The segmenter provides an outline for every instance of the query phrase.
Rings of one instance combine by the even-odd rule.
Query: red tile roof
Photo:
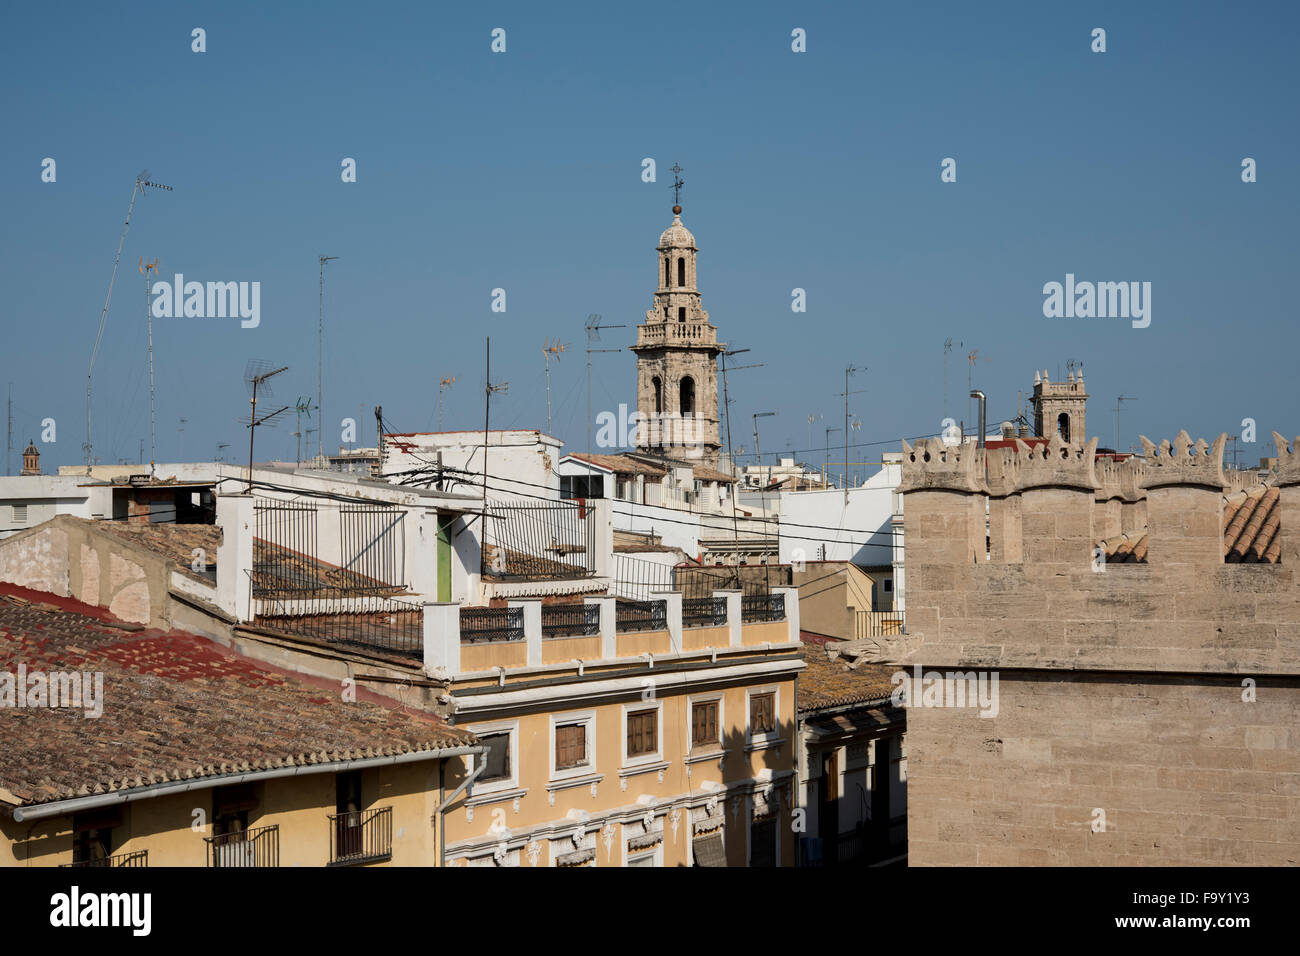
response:
[[[102,717],[94,718],[69,708],[0,706],[0,786],[28,805],[143,786],[154,783],[349,759],[386,756],[473,744],[475,736],[428,713],[404,711],[393,702],[358,688],[355,702],[344,702],[338,682],[289,672],[240,656],[207,639],[183,632],[121,626],[103,609],[5,584],[0,586],[0,672],[75,671],[103,673]]]
[[[1279,490],[1276,486],[1262,484],[1224,497],[1224,563],[1277,563],[1280,555],[1280,539],[1277,534],[1280,520]],[[1108,563],[1140,563],[1147,561],[1148,545],[1147,528],[1101,541]]]
[[[802,650],[807,667],[797,676],[798,709],[801,715],[830,707],[836,707],[857,703],[868,705],[888,704],[894,688],[891,677],[898,668],[889,664],[859,663],[855,665],[846,657],[832,658],[824,645],[809,645]],[[829,647],[834,647],[836,642],[829,642]]]

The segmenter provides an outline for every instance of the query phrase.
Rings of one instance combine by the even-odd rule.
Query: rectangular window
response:
[[[892,593],[892,579],[885,579],[883,583],[884,583],[884,593]]]
[[[249,828],[249,812],[257,807],[256,791],[254,784],[244,784],[215,788],[213,792],[213,806],[214,836],[241,834]]]
[[[718,701],[709,701],[694,704],[692,708],[692,746],[702,746],[718,743]]]
[[[25,525],[28,520],[28,506],[25,504],[13,506],[13,520],[16,525]]]
[[[335,859],[345,859],[362,856],[364,832],[361,817],[362,805],[361,774],[359,770],[336,774]]]
[[[775,819],[768,819],[750,824],[750,867],[774,867],[776,863],[776,848],[777,828]]]
[[[486,767],[482,774],[476,779],[481,782],[486,782],[504,779],[511,777],[510,760],[511,736],[509,732],[484,735],[479,736],[480,743],[488,748],[488,753],[483,757]]]
[[[556,728],[556,769],[561,770],[587,765],[586,728],[585,723],[560,726]]]
[[[753,695],[750,699],[750,734],[770,733],[776,730],[775,715],[775,694],[770,692],[762,694]]]
[[[109,808],[105,810],[94,811],[75,815],[73,819],[73,862],[94,864],[107,859],[112,855],[113,843],[113,829],[122,825],[122,813],[120,808]]]
[[[627,714],[627,757],[641,756],[658,753],[657,724],[657,709]]]

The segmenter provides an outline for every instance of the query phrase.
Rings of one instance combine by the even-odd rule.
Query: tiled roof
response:
[[[203,549],[207,566],[215,566],[223,535],[220,527],[206,524],[181,524],[134,521],[100,520],[70,517],[74,521],[92,530],[108,534],[165,557],[179,570],[191,573],[194,549]]]
[[[736,483],[736,478],[718,470],[707,466],[699,465],[693,467],[693,477],[698,480],[719,482],[720,483]]]
[[[139,787],[155,783],[350,759],[362,759],[474,744],[474,735],[425,712],[407,711],[367,691],[358,689],[356,702],[343,702],[339,682],[283,671],[238,655],[211,641],[185,632],[116,627],[105,610],[9,585],[0,585],[0,672],[66,671],[97,672],[103,675],[102,717],[94,718],[68,708],[0,706],[0,785],[27,805]]]
[[[825,645],[807,645],[802,649],[807,668],[800,672],[797,679],[798,707],[800,715],[831,707],[838,707],[850,704],[886,704],[894,689],[890,677],[898,668],[892,665],[861,662],[853,666],[847,658],[832,658]]]
[[[667,470],[625,455],[581,454],[573,454],[568,457],[607,469],[617,474],[630,475],[643,475],[655,477],[662,477],[667,474]]]
[[[1224,563],[1276,563],[1280,555],[1280,539],[1277,534],[1280,514],[1279,489],[1265,482],[1249,489],[1224,496]],[[1148,537],[1146,527],[1136,532],[1104,540],[1100,544],[1106,554],[1107,563],[1141,563],[1147,560]]]

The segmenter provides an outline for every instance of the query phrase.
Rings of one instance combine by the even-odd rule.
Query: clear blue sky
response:
[[[340,255],[328,271],[325,357],[326,446],[338,446],[338,419],[360,415],[365,444],[373,444],[373,404],[401,431],[436,427],[437,379],[457,376],[445,406],[446,428],[483,426],[483,337],[493,336],[494,378],[511,386],[494,404],[493,427],[546,427],[542,346],[547,337],[573,343],[552,374],[555,432],[577,451],[585,444],[584,318],[593,311],[630,328],[606,332],[602,347],[629,344],[653,297],[656,239],[671,219],[670,165],[685,167],[684,220],[697,236],[702,299],[723,339],[765,366],[732,375],[735,443],[752,451],[752,412],[779,411],[762,422],[764,451],[822,447],[825,426],[842,424],[843,365],[865,366],[852,381],[860,442],[935,434],[943,417],[944,339],[965,343],[949,355],[950,414],[965,418],[969,350],[993,422],[1012,416],[1037,367],[1064,375],[1066,359],[1084,361],[1090,395],[1089,431],[1113,445],[1115,396],[1132,395],[1121,440],[1240,432],[1243,417],[1257,420],[1260,444],[1241,449],[1253,460],[1272,430],[1300,433],[1296,380],[1297,67],[1295,3],[602,4],[7,4],[0,18],[3,93],[0,389],[13,382],[17,449],[55,417],[58,443],[42,446],[45,469],[82,460],[86,369],[133,180],[143,167],[176,190],[137,201],[96,372],[95,452],[104,460],[135,459],[150,430],[140,257],[160,258],[163,278],[261,282],[261,327],[243,330],[235,320],[155,320],[159,459],[246,454],[244,363],[253,357],[291,366],[276,394],[286,403],[315,392],[318,254]],[[1120,319],[1044,319],[1042,285],[1070,273],[1095,281],[1151,281],[1152,325],[1141,330]],[[634,356],[596,355],[594,410],[634,401]],[[293,417],[259,439],[258,458],[294,455]],[[642,157],[657,159],[659,182],[641,182]],[[1256,158],[1259,182],[1241,183],[1240,161]],[[806,289],[808,313],[791,313],[791,288]],[[507,53],[489,52],[493,27],[507,30]],[[357,159],[358,182],[340,182],[342,158]],[[507,289],[508,312],[490,312],[492,288]],[[943,158],[957,159],[957,183],[939,182]],[[1090,31],[1107,29],[1107,53],[1092,54]],[[191,53],[192,28],[206,29],[207,53]],[[791,52],[792,28],[807,30],[807,53]],[[43,158],[57,160],[57,183],[41,182]]]

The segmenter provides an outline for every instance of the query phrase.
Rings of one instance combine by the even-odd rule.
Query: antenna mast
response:
[[[609,353],[622,351],[620,349],[592,348],[592,342],[600,342],[600,330],[608,328],[624,328],[626,325],[604,325],[600,314],[593,313],[588,315],[586,326],[587,344],[586,348],[587,358],[587,420],[586,424],[587,440],[587,465],[591,468],[591,426],[592,422],[591,407],[591,354],[596,353]],[[589,470],[587,478],[587,490],[590,495],[591,473]]]
[[[551,398],[549,364],[552,355],[558,361],[563,353],[568,347],[568,343],[561,343],[557,340],[553,345],[548,338],[544,344],[543,352],[546,368],[547,429],[547,435],[551,434],[552,423],[551,408]]]
[[[86,472],[89,476],[93,460],[91,434],[91,390],[94,367],[101,342],[121,254],[131,219],[134,204],[137,194],[142,195],[146,186],[172,192],[172,187],[149,181],[149,170],[145,169],[139,174],[136,179],[116,254],[105,303],[102,311],[96,339],[90,360],[87,379],[87,436],[84,448],[85,456]]]
[[[325,262],[334,260],[341,257],[319,255],[320,278],[318,332],[318,389],[317,406],[318,410],[323,408],[323,308],[324,268]],[[323,460],[323,441],[322,430],[318,428],[318,458]]]

